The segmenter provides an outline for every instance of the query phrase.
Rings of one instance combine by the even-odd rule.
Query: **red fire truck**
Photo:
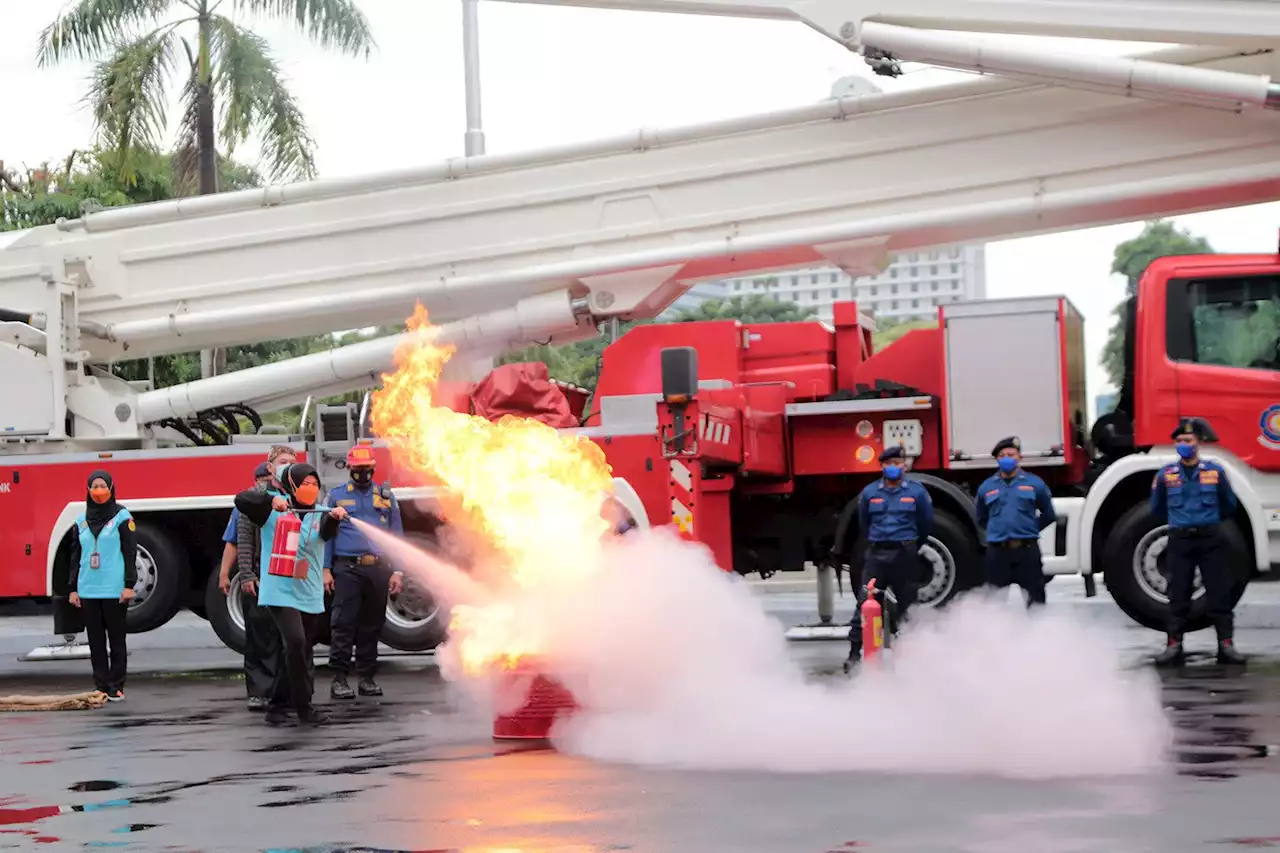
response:
[[[203,613],[233,646],[239,630],[237,601],[209,593],[227,512],[269,443],[288,440],[335,483],[348,446],[367,432],[362,407],[312,407],[291,435],[261,427],[260,413],[374,385],[392,363],[392,337],[160,389],[113,374],[116,361],[384,324],[408,316],[420,300],[461,352],[452,366],[459,383],[480,379],[494,354],[534,341],[553,344],[595,334],[602,324],[656,316],[697,281],[825,263],[858,277],[877,274],[895,253],[1280,199],[1277,54],[1238,47],[1280,34],[1266,10],[1223,17],[1175,0],[1151,0],[1137,16],[1123,4],[1005,2],[996,21],[989,2],[949,0],[944,21],[934,0],[897,0],[889,17],[863,4],[655,0],[650,8],[797,18],[864,55],[883,74],[911,60],[1002,74],[935,89],[857,95],[694,127],[652,130],[544,151],[464,157],[423,168],[102,210],[42,228],[0,234],[0,415],[1,597],[50,597],[59,604],[56,633],[73,633],[65,619],[66,537],[91,470],[108,466],[140,524],[139,589],[128,623],[135,632],[163,625],[183,605]],[[1072,311],[1060,300],[944,306],[942,331],[915,333],[881,353],[870,352],[870,326],[844,307],[831,330],[820,325],[641,327],[610,347],[587,428],[597,431],[618,471],[618,499],[655,524],[672,520],[667,489],[682,488],[695,528],[727,569],[770,572],[853,549],[845,505],[867,473],[866,451],[899,439],[919,452],[916,475],[930,478],[940,506],[935,601],[972,582],[975,532],[966,520],[966,489],[983,470],[990,431],[1020,433],[1060,496],[1062,518],[1047,560],[1052,572],[1108,573],[1113,594],[1144,622],[1159,608],[1159,533],[1138,516],[1141,480],[1161,458],[1159,433],[1175,414],[1204,414],[1225,438],[1220,448],[1244,500],[1239,549],[1258,570],[1270,565],[1273,500],[1269,456],[1276,432],[1261,366],[1204,362],[1193,330],[1166,330],[1167,266],[1136,310],[1134,371],[1121,407],[1134,419],[1106,418],[1090,436],[1083,423],[1082,353]],[[707,418],[703,437],[668,457],[673,419],[655,372],[663,348],[691,342],[699,353],[697,419]],[[941,28],[1204,44],[1131,59],[984,44],[976,35]],[[402,648],[430,648],[441,636],[431,597],[421,590],[392,604],[386,640]],[[429,491],[392,477],[415,535],[430,536],[437,522]],[[1175,308],[1194,321],[1220,310],[1196,278]],[[1265,268],[1273,259],[1198,260],[1196,270]],[[1265,314],[1250,282],[1237,310]],[[1133,589],[1128,595],[1116,567],[1133,558]],[[993,352],[996,328],[1024,349]],[[1091,481],[1098,451],[1110,462]],[[1000,383],[981,369],[1001,363]]]
[[[1241,501],[1236,517],[1225,525],[1240,597],[1251,576],[1280,560],[1280,397],[1280,259],[1279,255],[1166,258],[1151,264],[1129,304],[1125,378],[1116,411],[1087,426],[1084,332],[1080,315],[1065,298],[1031,298],[948,304],[939,310],[939,327],[910,332],[878,353],[871,350],[872,324],[850,303],[836,304],[833,328],[817,321],[748,325],[727,321],[639,326],[606,349],[592,415],[598,422],[579,431],[600,442],[615,472],[635,490],[628,499],[640,524],[676,524],[707,545],[725,570],[765,574],[820,565],[820,616],[830,620],[831,566],[861,568],[855,496],[878,474],[881,449],[901,443],[914,461],[909,476],[927,486],[936,505],[936,530],[920,551],[932,571],[921,593],[921,603],[938,604],[981,581],[981,534],[974,515],[974,489],[996,466],[990,450],[1003,435],[1021,437],[1025,464],[1050,484],[1059,520],[1040,541],[1047,575],[1083,574],[1091,595],[1093,575],[1104,573],[1109,592],[1125,613],[1148,628],[1165,626],[1165,526],[1150,514],[1148,500],[1155,470],[1175,459],[1169,434],[1180,416],[1203,416],[1222,439],[1205,453],[1223,464]],[[697,386],[661,375],[663,352],[695,365]],[[1202,592],[1197,585],[1194,620],[1204,622]]]

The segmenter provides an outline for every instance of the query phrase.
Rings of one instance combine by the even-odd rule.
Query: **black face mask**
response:
[[[357,487],[364,488],[368,487],[373,481],[374,471],[370,468],[351,468],[350,475],[352,481]]]

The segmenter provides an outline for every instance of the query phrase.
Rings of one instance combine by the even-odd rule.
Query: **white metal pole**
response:
[[[471,157],[485,154],[485,140],[482,125],[479,45],[478,0],[462,0],[462,11],[465,101],[467,127],[464,144],[466,157]]]

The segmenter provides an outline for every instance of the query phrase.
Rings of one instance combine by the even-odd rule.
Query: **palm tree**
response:
[[[219,138],[229,157],[238,145],[256,135],[262,146],[264,175],[273,180],[303,180],[315,177],[314,147],[301,110],[286,85],[283,74],[266,41],[230,15],[293,20],[316,44],[353,56],[368,55],[375,46],[367,20],[353,0],[79,0],[41,33],[38,60],[42,68],[69,58],[97,61],[86,100],[92,108],[100,144],[114,155],[116,168],[128,179],[134,174],[134,158],[139,150],[160,150],[167,123],[169,85],[180,80],[183,111],[174,160],[178,188],[185,193],[194,186],[200,194],[217,192]]]

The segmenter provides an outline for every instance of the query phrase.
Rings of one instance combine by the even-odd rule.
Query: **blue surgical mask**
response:
[[[891,481],[900,479],[903,472],[903,467],[896,465],[888,465],[883,468],[883,474],[885,478]]]
[[[1191,444],[1177,444],[1176,449],[1178,454],[1182,459],[1187,460],[1193,458],[1197,452],[1196,446]]]
[[[1018,459],[1008,456],[1002,456],[997,459],[999,470],[1003,473],[1012,473],[1018,466]]]

